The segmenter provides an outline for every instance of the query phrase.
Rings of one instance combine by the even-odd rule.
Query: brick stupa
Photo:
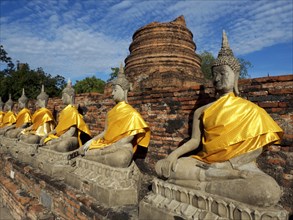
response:
[[[198,83],[202,83],[204,79],[201,69],[201,59],[195,52],[196,46],[193,40],[193,34],[186,26],[184,16],[181,16],[171,22],[165,23],[153,22],[137,30],[133,36],[133,41],[129,47],[130,55],[125,60],[125,73],[129,79],[133,82],[133,90],[149,90],[159,88],[168,88],[173,87],[180,88]]]

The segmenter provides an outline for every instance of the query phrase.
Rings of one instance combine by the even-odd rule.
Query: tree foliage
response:
[[[0,95],[3,101],[8,99],[8,96],[10,92],[13,100],[17,100],[21,95],[23,87],[25,89],[25,93],[28,98],[35,99],[40,92],[43,83],[45,87],[45,90],[50,97],[54,97],[59,96],[62,90],[66,84],[63,76],[59,75],[54,77],[49,74],[45,73],[42,68],[38,68],[32,71],[27,63],[23,64],[18,63],[16,68],[13,67],[15,66],[6,52],[1,44],[0,58],[1,66],[3,63],[5,67],[0,69]]]
[[[75,92],[79,94],[79,93],[96,92],[103,93],[105,86],[106,83],[102,80],[97,78],[94,76],[90,77],[86,77],[85,79],[75,82],[77,83],[74,85]]]
[[[110,75],[110,78],[106,81],[108,82],[112,81],[114,79],[118,76],[119,68],[120,67],[113,67],[115,68],[111,68],[111,72],[112,71]]]
[[[204,51],[204,52],[200,54],[201,60],[202,58],[201,69],[206,79],[212,79],[212,69],[211,69],[213,61],[216,59],[210,52]],[[249,78],[250,76],[248,73],[248,69],[254,66],[248,61],[241,58],[237,58],[240,64],[240,77],[241,79],[245,78]]]

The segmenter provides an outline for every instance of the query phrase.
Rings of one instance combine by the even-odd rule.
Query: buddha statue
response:
[[[248,204],[263,207],[274,205],[279,201],[281,194],[280,188],[274,179],[260,170],[255,162],[257,157],[261,154],[263,149],[269,145],[279,142],[282,136],[283,131],[263,109],[247,100],[239,97],[238,84],[238,79],[240,71],[240,66],[238,61],[234,56],[230,48],[227,37],[223,30],[222,47],[217,58],[212,65],[213,79],[215,88],[219,96],[216,101],[201,107],[194,112],[192,128],[192,134],[190,140],[175,150],[166,158],[158,161],[155,167],[156,172],[159,177],[167,178],[167,182],[177,185],[207,192],[208,193],[224,197]],[[203,149],[197,155],[186,157],[182,156],[197,149],[201,144]]]
[[[4,106],[4,104],[1,97],[0,98],[0,129],[2,126],[3,120],[5,113],[3,108]]]
[[[121,64],[117,79],[113,80],[113,93],[112,91],[113,98],[116,104],[107,114],[106,123],[104,131],[85,144],[79,151],[80,154],[84,155],[84,158],[90,160],[114,167],[126,168],[132,163],[133,154],[136,150],[138,145],[144,147],[148,146],[150,139],[150,130],[148,126],[141,116],[132,106],[128,104],[127,98],[127,94],[130,88],[130,83],[126,78],[124,73],[122,64]]]
[[[55,121],[51,111],[45,107],[47,107],[49,97],[44,90],[44,85],[42,85],[42,89],[40,94],[37,96],[36,107],[39,110],[36,110],[32,117],[32,125],[21,132],[20,140],[26,143],[31,144],[39,144],[42,137],[49,133],[54,129],[55,125]]]
[[[22,95],[18,100],[18,105],[19,113],[17,114],[15,124],[14,124],[10,126],[6,129],[5,136],[9,138],[17,138],[18,136],[24,128],[28,127],[31,123],[31,116],[30,111],[27,107],[28,103],[28,98],[26,97],[24,89],[22,91]]]
[[[12,110],[14,104],[11,98],[11,94],[9,94],[9,98],[7,102],[5,103],[4,108],[5,113],[3,118],[1,127],[0,132],[1,135],[3,135],[8,128],[16,122],[16,117],[13,111]]]
[[[41,145],[46,148],[60,152],[68,152],[74,150],[78,148],[83,145],[81,137],[82,133],[84,133],[89,136],[91,135],[90,131],[89,131],[88,127],[84,121],[82,116],[74,105],[75,93],[74,89],[72,87],[71,81],[69,80],[67,85],[62,92],[62,99],[63,103],[66,107],[60,112],[58,119],[58,123],[54,130],[47,134],[43,136],[40,142]]]

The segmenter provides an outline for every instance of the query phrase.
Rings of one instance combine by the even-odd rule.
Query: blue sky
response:
[[[29,64],[32,69],[42,67],[44,71],[53,75],[59,74],[74,81],[93,75],[104,80],[108,79],[112,67],[118,67],[129,54],[129,46],[132,41],[132,37],[135,31],[153,21],[168,22],[173,20],[180,15],[184,15],[187,26],[193,33],[193,38],[197,46],[197,54],[207,50],[216,56],[221,46],[221,36],[223,28],[227,33],[230,45],[235,55],[249,61],[253,64],[253,68],[249,69],[249,74],[253,77],[293,74],[293,0],[227,0],[189,0],[185,1],[171,0],[41,0],[1,0],[0,27],[0,42],[13,60]]]

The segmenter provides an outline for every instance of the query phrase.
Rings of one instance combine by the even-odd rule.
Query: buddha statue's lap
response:
[[[55,151],[62,152],[67,152],[75,150],[83,144],[81,138],[81,134],[84,133],[90,136],[91,134],[88,128],[83,119],[82,115],[80,115],[76,107],[73,105],[75,96],[75,92],[72,86],[70,80],[67,86],[62,92],[62,100],[65,105],[67,105],[60,113],[58,120],[58,123],[55,129],[41,138],[40,142],[44,148],[47,148]]]
[[[117,79],[113,81],[113,93],[112,91],[113,98],[116,104],[107,114],[105,129],[103,133],[94,138],[82,147],[79,153],[84,154],[85,159],[91,160],[114,167],[127,167],[132,163],[133,155],[138,145],[145,147],[148,147],[150,136],[150,131],[148,126],[138,112],[131,106],[127,102],[127,93],[130,88],[130,84],[126,78],[123,71],[123,66],[121,65]]]
[[[159,161],[156,165],[156,171],[158,175],[163,177],[168,178],[168,182],[178,185],[203,191],[222,196],[253,205],[264,206],[274,205],[279,201],[281,194],[280,188],[274,179],[260,170],[256,164],[256,158],[262,153],[263,147],[279,141],[282,135],[282,130],[263,109],[248,101],[240,98],[234,95],[233,91],[238,94],[239,63],[234,57],[232,51],[229,46],[225,33],[223,33],[223,40],[222,47],[218,57],[213,64],[212,70],[214,77],[214,83],[216,90],[220,95],[220,98],[215,102],[202,107],[196,110],[194,114],[191,139],[171,153],[167,158]],[[183,155],[196,149],[202,142],[203,150],[195,156],[189,157],[180,157]],[[203,129],[200,128],[202,123]]]
[[[22,96],[18,99],[19,104],[18,108],[21,109],[19,112],[16,117],[15,123],[7,128],[4,135],[9,138],[17,138],[24,128],[28,127],[31,123],[31,118],[30,111],[31,110],[27,109],[28,99],[25,95],[24,90],[23,88]]]
[[[50,110],[46,108],[48,101],[49,97],[44,90],[44,85],[42,85],[42,89],[40,94],[37,96],[36,107],[37,108],[38,108],[35,112],[32,117],[32,125],[21,132],[20,140],[23,142],[30,144],[39,144],[41,140],[42,137],[46,135],[54,129],[55,125],[55,121],[53,116]]]

